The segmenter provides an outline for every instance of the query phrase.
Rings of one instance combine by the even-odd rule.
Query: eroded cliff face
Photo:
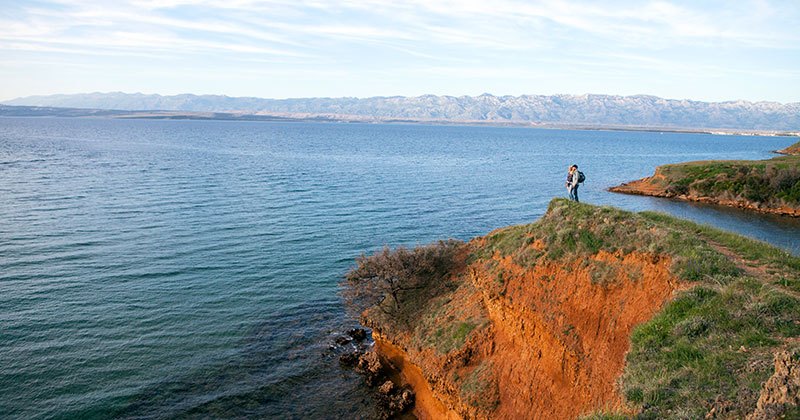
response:
[[[621,374],[632,328],[649,319],[671,295],[679,283],[669,272],[670,258],[639,253],[617,254],[600,251],[588,260],[546,263],[527,268],[514,263],[511,257],[492,256],[497,266],[487,269],[487,264],[476,264],[473,279],[483,295],[483,300],[493,327],[493,353],[487,358],[494,368],[498,385],[499,404],[493,416],[504,418],[523,418],[535,413],[538,418],[569,418],[604,408],[625,409],[615,383]],[[594,264],[601,264],[607,271],[601,281],[593,281]],[[500,289],[494,284],[499,272],[503,272],[504,284]]]
[[[402,263],[405,257],[419,264],[419,255],[447,256],[447,275],[419,282],[395,299],[387,298],[363,311],[362,321],[372,329],[378,350],[398,368],[417,393],[416,415],[421,418],[574,418],[591,413],[642,414],[647,418],[688,417],[742,418],[753,411],[759,396],[754,391],[771,375],[769,365],[775,351],[800,346],[800,259],[754,241],[654,213],[637,214],[554,199],[546,215],[536,223],[500,229],[455,248],[452,242],[438,245],[453,252],[399,252],[390,258],[385,250],[352,279],[354,286],[381,278],[398,281],[393,273],[418,273]],[[429,267],[442,267],[440,260]]]
[[[435,298],[410,331],[390,330],[368,314],[366,319],[388,356],[405,367],[409,381],[418,383],[421,374],[429,386],[417,394],[430,394],[436,403],[418,405],[417,415],[424,418],[573,418],[581,414],[604,409],[627,410],[615,384],[622,371],[632,328],[652,317],[682,284],[670,271],[672,259],[664,254],[633,251],[596,249],[585,254],[556,258],[545,258],[547,242],[560,239],[536,236],[545,232],[526,232],[517,236],[522,247],[504,250],[492,245],[496,236],[515,235],[519,233],[499,231],[470,242],[462,258],[466,261],[450,278],[457,285],[452,292]],[[459,334],[459,328],[468,329],[462,343],[440,343],[448,335]],[[595,228],[615,222],[601,219]]]

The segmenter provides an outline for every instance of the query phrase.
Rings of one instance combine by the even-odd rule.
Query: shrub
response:
[[[683,195],[691,193],[707,197],[736,198],[762,203],[779,204],[800,205],[800,158],[792,156],[776,158],[766,161],[740,161],[694,162],[664,166],[662,171],[669,179],[665,190],[668,195]]]
[[[410,249],[401,246],[393,250],[387,247],[369,256],[363,255],[357,258],[356,265],[345,276],[342,293],[346,307],[360,316],[367,308],[374,307],[389,316],[390,320],[397,323],[407,323],[411,315],[421,308],[424,304],[447,288],[446,279],[449,273],[456,265],[458,252],[464,244],[455,240],[449,240]]]

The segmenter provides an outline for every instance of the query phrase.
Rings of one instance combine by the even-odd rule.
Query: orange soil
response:
[[[666,178],[657,171],[655,175],[638,180],[633,181],[614,187],[609,188],[609,191],[622,193],[651,196],[668,197],[664,187]]]
[[[536,419],[570,418],[601,409],[627,410],[615,384],[622,372],[631,332],[635,326],[650,319],[680,286],[669,272],[670,259],[642,253],[614,254],[600,251],[587,265],[575,260],[566,266],[553,263],[543,263],[532,268],[525,268],[497,255],[493,258],[498,264],[489,271],[481,261],[467,267],[472,282],[477,290],[472,298],[481,301],[491,324],[481,333],[472,335],[462,350],[442,357],[429,349],[410,349],[406,337],[392,337],[395,347],[383,342],[378,349],[409,373],[405,375],[418,394],[418,413],[424,418],[451,418],[456,413],[466,418]],[[500,403],[488,409],[477,409],[461,399],[459,384],[453,377],[465,377],[479,365],[491,367]],[[592,268],[603,264],[612,268],[602,284],[592,284]],[[501,287],[496,281],[501,269],[504,280]],[[443,417],[441,407],[446,407],[447,417]],[[429,396],[439,401],[430,403]]]
[[[487,307],[496,327],[495,348],[499,356],[494,359],[500,374],[501,405],[496,413],[498,418],[514,418],[529,417],[533,412],[535,418],[573,418],[580,414],[604,408],[625,409],[614,383],[621,374],[633,326],[650,319],[678,286],[668,270],[669,260],[654,260],[645,254],[632,254],[622,257],[602,252],[594,259],[620,266],[617,275],[607,287],[592,284],[590,272],[576,261],[569,272],[554,264],[539,265],[532,270],[526,270],[512,263],[510,257],[501,259],[500,268],[511,275],[506,284],[506,297],[499,299],[486,299]],[[624,273],[629,270],[642,272],[642,279],[630,281]],[[477,282],[493,278],[490,273],[478,274]]]
[[[408,384],[414,389],[415,395],[415,401],[413,414],[420,420],[432,419],[453,420],[462,418],[456,412],[447,408],[433,393],[420,368],[412,363],[408,361],[408,355],[400,348],[392,344],[379,336],[374,336],[377,351],[392,364],[400,376],[401,382]]]

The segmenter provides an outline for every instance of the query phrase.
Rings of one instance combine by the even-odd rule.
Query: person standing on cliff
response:
[[[580,181],[579,176],[578,166],[574,164],[569,167],[566,182],[566,186],[569,193],[569,199],[572,201],[579,202],[578,195],[578,189]]]

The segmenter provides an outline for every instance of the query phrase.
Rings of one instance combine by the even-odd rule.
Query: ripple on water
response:
[[[726,227],[777,243],[798,252],[799,222],[639,197],[611,195],[604,188],[653,173],[655,165],[692,159],[764,158],[787,142],[779,138],[511,129],[507,128],[125,120],[33,119],[0,118],[0,367],[0,413],[12,418],[52,417],[67,418],[280,417],[308,418],[363,417],[373,414],[370,398],[359,378],[338,368],[337,359],[326,352],[334,332],[352,325],[337,297],[337,283],[357,255],[388,245],[412,245],[450,237],[466,239],[505,225],[532,221],[543,214],[551,197],[561,195],[565,166],[578,161],[590,176],[581,193],[585,201],[637,210],[659,210]]]

